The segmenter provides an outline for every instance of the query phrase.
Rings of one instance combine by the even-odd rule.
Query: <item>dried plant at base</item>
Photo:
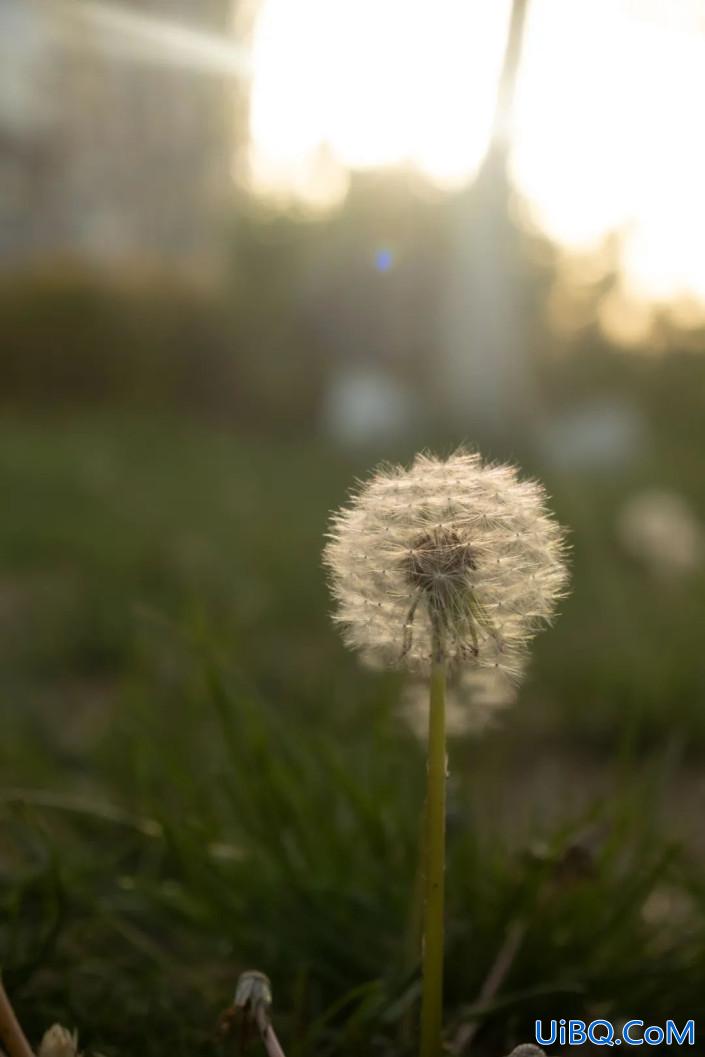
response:
[[[78,1057],[78,1037],[76,1032],[71,1032],[58,1023],[50,1027],[43,1036],[38,1052],[38,1057]]]
[[[258,970],[246,970],[239,977],[233,1002],[220,1016],[217,1031],[219,1040],[235,1039],[238,1044],[238,1052],[244,1052],[250,1041],[259,1035],[268,1057],[285,1057],[271,1022],[272,993],[269,978]]]
[[[537,482],[519,479],[514,467],[484,463],[478,454],[460,451],[446,460],[419,454],[410,469],[385,465],[360,487],[347,506],[333,516],[324,556],[337,606],[335,616],[349,645],[360,650],[367,661],[428,674],[435,648],[440,650],[450,671],[466,668],[494,668],[516,680],[524,669],[526,646],[538,629],[550,619],[567,583],[562,529],[546,510],[544,489]]]

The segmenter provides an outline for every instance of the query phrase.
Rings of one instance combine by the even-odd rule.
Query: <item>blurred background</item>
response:
[[[105,1054],[226,1053],[215,1027],[240,971],[254,965],[272,975],[277,1023],[288,1054],[411,1054],[418,991],[413,892],[425,760],[415,693],[397,675],[363,672],[332,629],[320,555],[328,514],[380,459],[407,460],[423,447],[443,454],[462,442],[542,478],[572,542],[573,587],[555,627],[538,640],[530,673],[511,707],[485,686],[454,716],[450,758],[447,1026],[457,1052],[494,1053],[531,1038],[536,1016],[693,1018],[705,1013],[705,669],[702,644],[705,595],[705,149],[701,132],[705,79],[705,4],[700,0],[239,0],[0,0],[0,959],[6,984],[33,1039],[55,1018],[79,1030],[86,1046]]]

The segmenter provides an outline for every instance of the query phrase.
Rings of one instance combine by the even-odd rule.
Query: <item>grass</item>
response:
[[[214,1055],[227,1051],[214,1030],[242,969],[258,967],[272,976],[277,1029],[289,1057],[413,1054],[418,985],[412,896],[424,771],[424,752],[396,716],[403,687],[396,676],[362,672],[330,627],[319,554],[326,517],[369,458],[348,459],[313,442],[252,442],[184,422],[82,413],[62,422],[7,418],[0,429],[0,486],[6,499],[0,526],[0,703],[3,737],[0,746],[0,965],[31,1039],[56,1019],[80,1029],[83,1044],[106,1055]],[[650,1023],[699,1017],[705,992],[705,878],[698,841],[697,779],[705,741],[705,690],[698,664],[703,578],[662,591],[624,557],[614,537],[614,516],[629,490],[667,479],[701,509],[688,430],[668,432],[654,418],[657,455],[614,479],[588,472],[559,477],[518,449],[514,455],[547,478],[559,516],[573,528],[575,584],[558,625],[540,639],[530,680],[504,726],[480,741],[461,737],[450,748],[446,1022],[452,1033],[471,1022],[477,1030],[473,1048],[494,1055],[531,1038],[536,1016],[640,1016]],[[508,932],[522,939],[499,993],[478,1004],[477,997]]]

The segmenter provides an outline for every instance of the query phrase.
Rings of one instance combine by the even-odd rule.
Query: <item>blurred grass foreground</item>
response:
[[[293,1053],[405,1053],[405,1020],[417,990],[407,948],[424,752],[398,716],[404,690],[396,678],[360,672],[329,631],[319,558],[322,527],[359,461],[309,440],[254,440],[179,417],[85,411],[60,418],[6,415],[0,434],[0,478],[7,503],[0,529],[2,566],[2,959],[5,981],[32,1038],[54,1020],[79,1026],[84,1044],[108,1053],[217,1053],[212,1030],[241,970],[255,964],[273,977],[277,1027]],[[623,1016],[688,1019],[701,1009],[705,970],[702,836],[703,685],[697,658],[703,577],[663,582],[621,553],[615,521],[623,496],[651,479],[651,463],[614,481],[590,473],[549,476],[559,516],[573,527],[576,585],[557,628],[542,638],[530,680],[504,724],[479,740],[460,735],[451,746],[448,1011],[450,1025],[478,1018],[482,1047],[493,1053],[528,1036],[535,1016]],[[499,948],[519,922],[522,939],[500,996],[486,1006],[474,1004]],[[683,487],[693,490],[694,478],[683,449]]]
[[[414,1053],[419,974],[414,905],[424,753],[402,678],[360,668],[331,628],[320,557],[327,520],[352,480],[382,459],[406,460],[423,447],[445,454],[464,442],[544,480],[558,519],[571,529],[572,592],[554,629],[540,637],[517,703],[484,732],[455,723],[449,757],[446,1029],[455,1050],[497,1057],[532,1037],[536,1018],[642,1018],[647,1025],[705,1016],[705,671],[702,640],[705,599],[705,346],[702,305],[688,296],[638,301],[624,276],[623,231],[608,230],[595,257],[547,241],[512,183],[511,149],[501,135],[490,141],[469,186],[442,190],[406,167],[350,173],[323,143],[309,178],[336,177],[337,211],[250,198],[231,174],[248,155],[247,131],[233,118],[245,89],[223,74],[236,60],[197,36],[188,55],[220,55],[216,71],[174,69],[156,44],[137,56],[79,34],[60,45],[35,30],[36,7],[8,1],[0,16],[0,115],[0,410],[0,963],[4,983],[33,1044],[55,1020],[79,1032],[81,1049],[108,1057],[221,1057],[233,1049],[216,1031],[242,970],[258,968],[272,978],[274,1022],[288,1057],[405,1057]],[[579,108],[541,140],[559,148],[569,127],[583,144],[586,125]],[[697,234],[667,222],[668,247],[696,260]],[[231,25],[231,8],[214,0],[196,12],[215,34]],[[582,189],[549,159],[554,186]],[[61,11],[102,13],[105,28],[110,5],[79,4]],[[681,212],[690,200],[657,169]],[[595,149],[592,166],[610,174],[617,163]],[[654,264],[637,239],[631,265]],[[579,228],[586,196],[564,217]]]

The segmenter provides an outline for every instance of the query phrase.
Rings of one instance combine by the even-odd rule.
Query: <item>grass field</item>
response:
[[[7,416],[0,428],[0,710],[0,964],[22,1020],[34,1040],[53,1019],[79,1028],[84,1045],[108,1056],[225,1053],[213,1030],[243,968],[258,967],[273,978],[275,1022],[289,1057],[410,1054],[417,992],[413,893],[424,766],[423,750],[397,715],[404,688],[399,677],[362,671],[331,628],[320,553],[327,515],[369,463],[315,443],[251,440],[183,421],[81,413],[59,421]],[[447,1013],[451,1036],[464,1022],[477,1024],[476,1049],[494,1054],[531,1037],[536,1016],[643,1017],[649,1024],[705,1014],[705,869],[703,863],[705,696],[701,641],[705,581],[702,572],[674,585],[655,582],[619,549],[614,520],[625,495],[650,483],[677,488],[703,517],[701,409],[695,398],[675,420],[658,401],[648,413],[654,441],[643,460],[616,475],[556,472],[527,455],[528,469],[545,477],[559,518],[572,529],[574,583],[559,622],[538,641],[533,668],[515,709],[483,738],[460,737],[451,745]],[[504,984],[493,1000],[477,1003],[477,995],[508,935],[518,941]]]

